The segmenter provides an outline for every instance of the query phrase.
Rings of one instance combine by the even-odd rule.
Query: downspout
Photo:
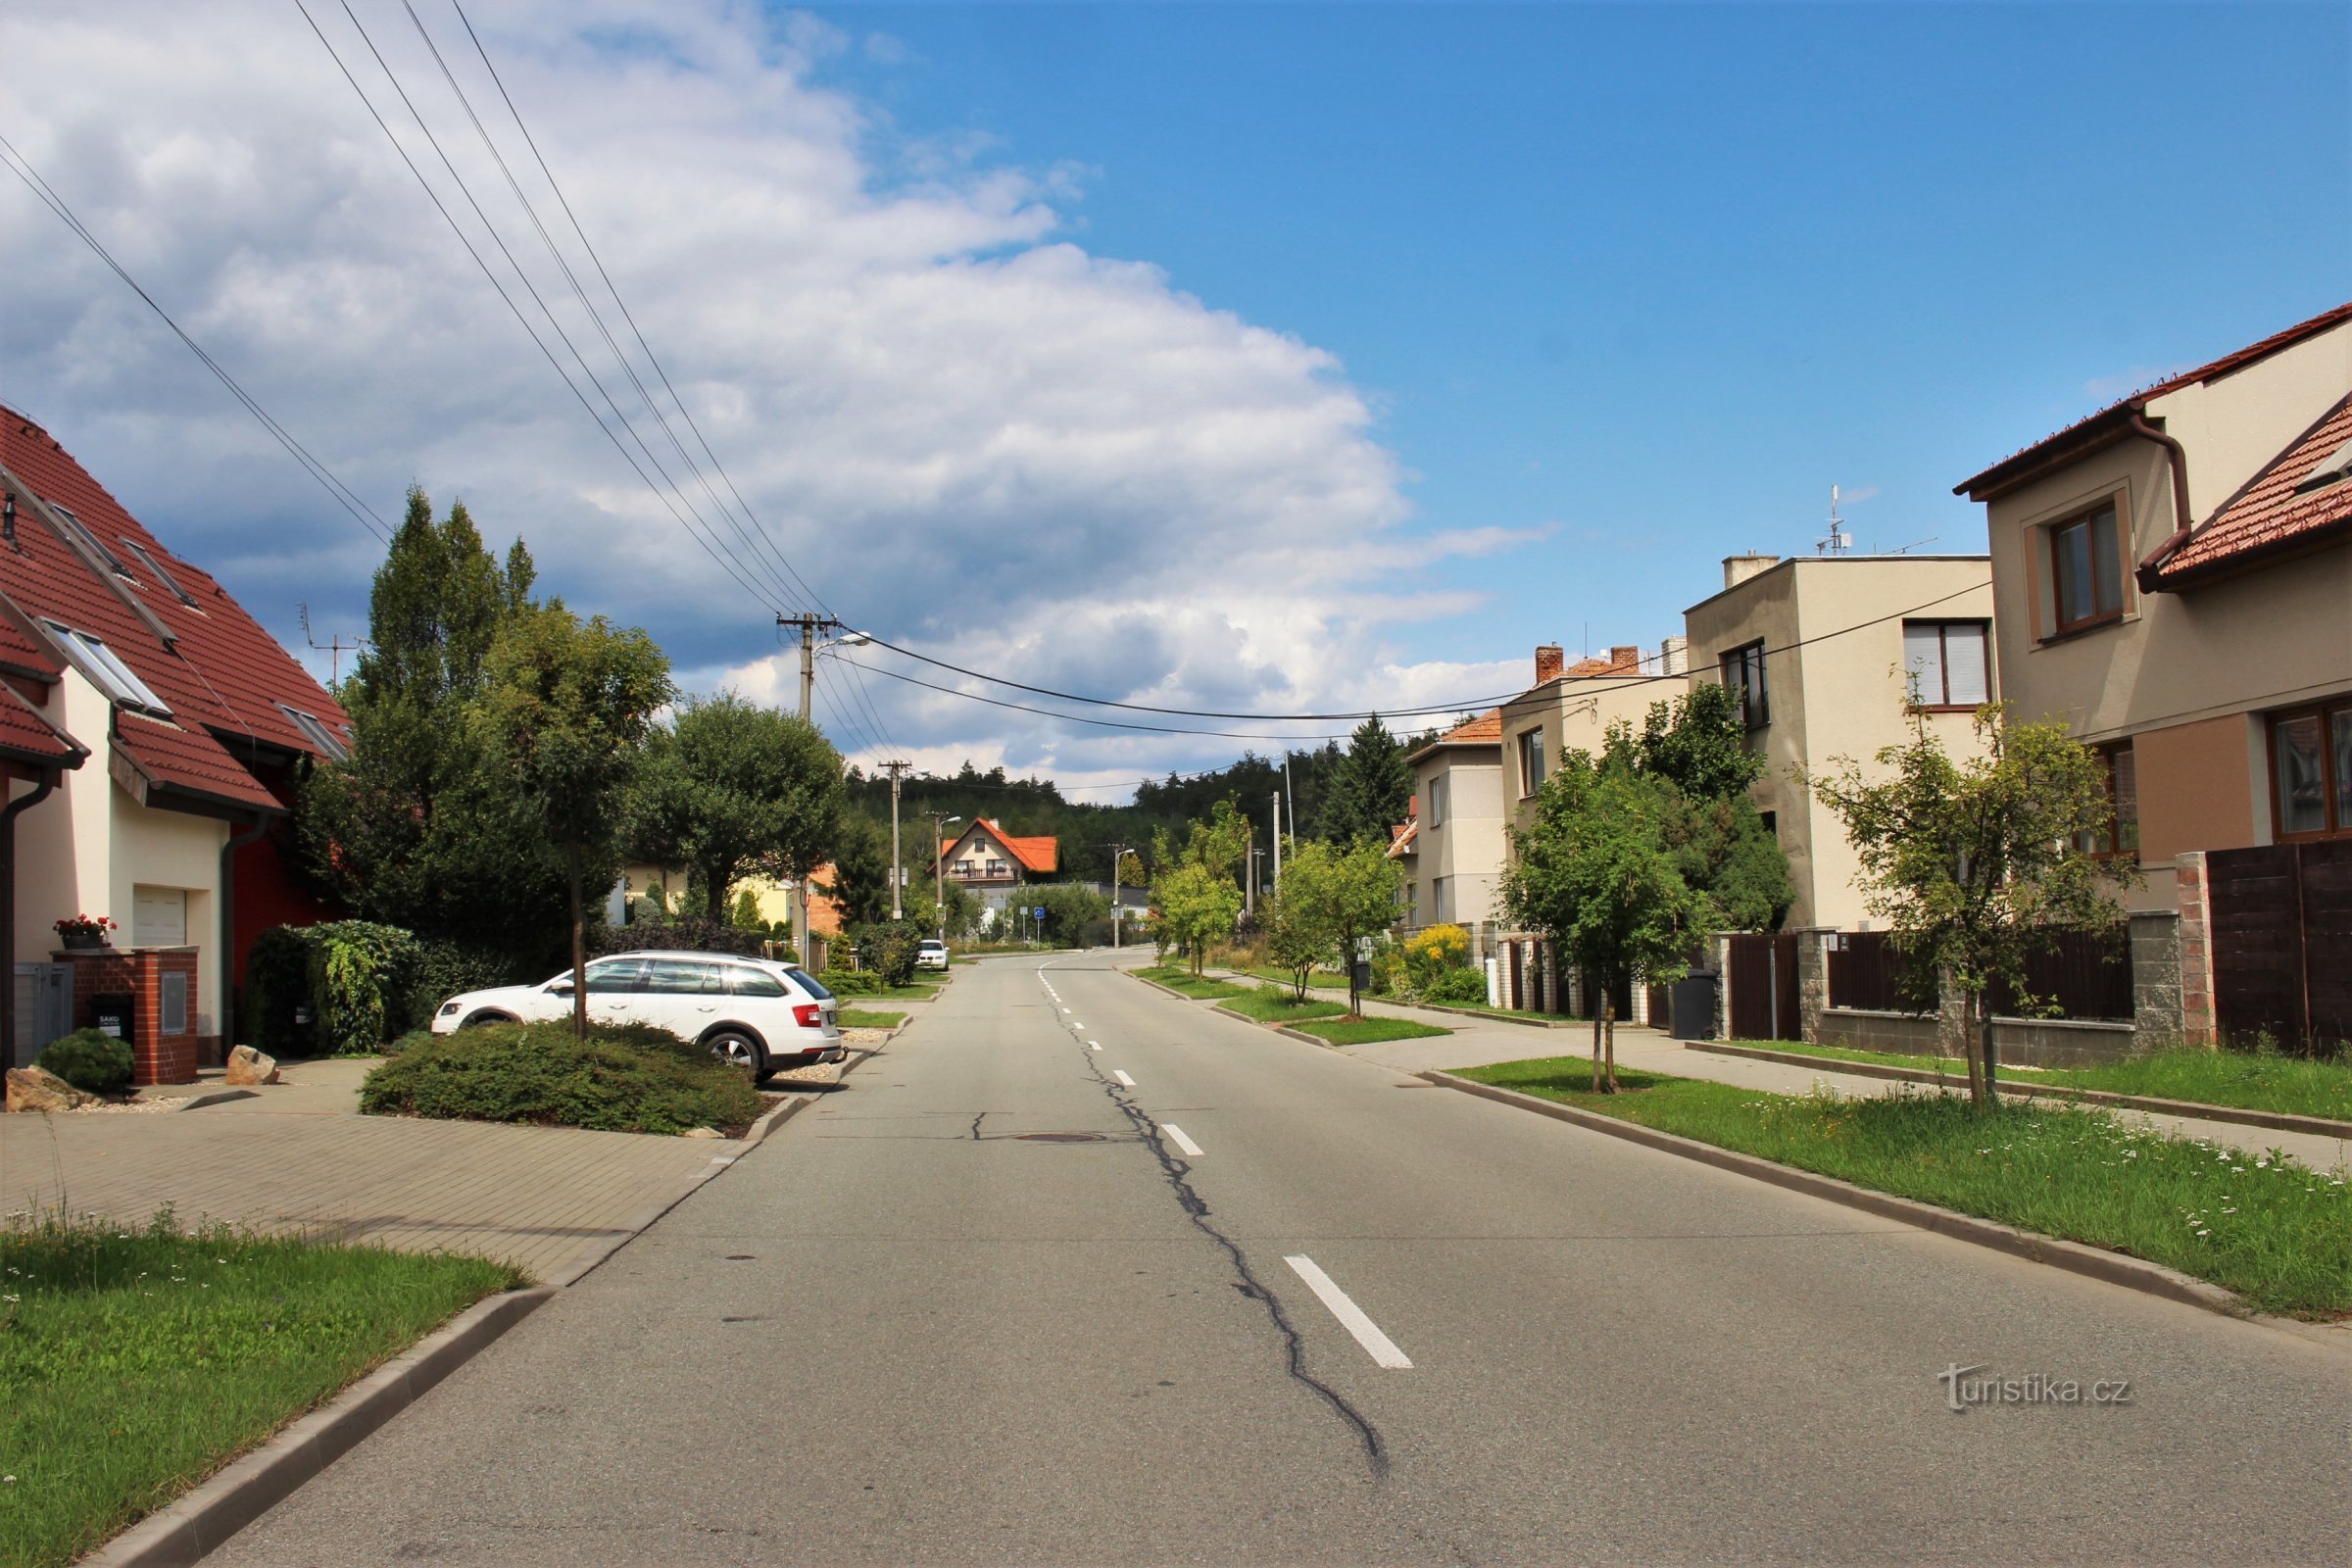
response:
[[[257,811],[253,825],[247,832],[231,835],[220,850],[220,953],[219,993],[222,1011],[219,1031],[224,1056],[236,1038],[235,994],[236,952],[234,931],[235,909],[235,882],[233,862],[236,851],[261,839],[270,828],[271,817]]]
[[[2130,424],[2134,433],[2167,448],[2173,485],[2177,530],[2143,559],[2135,568],[2135,582],[2142,593],[2158,592],[2157,573],[2163,563],[2184,545],[2195,527],[2188,491],[2186,452],[2180,441],[2149,423],[2142,411],[2134,410]]]
[[[5,998],[0,1000],[0,1069],[19,1066],[14,981],[15,964],[16,875],[15,843],[17,818],[51,794],[61,779],[62,768],[43,767],[37,787],[26,796],[10,802],[0,812],[0,975],[6,975],[10,987]]]

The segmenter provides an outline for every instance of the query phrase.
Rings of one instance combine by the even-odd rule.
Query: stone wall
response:
[[[2181,918],[2173,911],[2136,911],[2130,916],[2130,941],[2133,979],[2133,1047],[2140,1052],[2155,1050],[2179,1043],[2184,1037],[2184,972],[2181,951]]]
[[[2211,913],[2204,852],[2189,852],[2176,857],[2176,887],[2179,904],[2177,945],[2180,979],[2180,1035],[2185,1044],[2213,1050],[2219,1042],[2211,944]]]
[[[1995,1046],[2002,1063],[2054,1067],[2087,1065],[2121,1058],[2133,1049],[2134,1026],[2118,1022],[1995,1018]],[[1963,1035],[1943,1014],[1908,1014],[1886,1010],[1825,1007],[1812,1043],[1862,1051],[1964,1058]]]

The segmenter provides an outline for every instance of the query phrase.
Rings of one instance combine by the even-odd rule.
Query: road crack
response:
[[[1377,1427],[1341,1394],[1306,1370],[1304,1340],[1277,1296],[1261,1281],[1242,1248],[1213,1222],[1210,1208],[1189,1181],[1190,1163],[1169,1149],[1153,1119],[1133,1102],[1129,1092],[1104,1073],[1082,1044],[1079,1057],[1110,1101],[1135,1129],[1138,1141],[1153,1154],[1162,1176],[1191,1224],[1226,1255],[1237,1277],[1233,1289],[1260,1305],[1284,1344],[1287,1376],[1312,1393],[1352,1431],[1376,1480],[1386,1480],[1390,1466],[1385,1443]]]

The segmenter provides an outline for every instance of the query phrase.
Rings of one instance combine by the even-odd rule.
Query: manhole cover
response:
[[[1086,1143],[1105,1141],[1104,1135],[1092,1132],[1046,1132],[1016,1135],[1017,1140],[1055,1143]]]

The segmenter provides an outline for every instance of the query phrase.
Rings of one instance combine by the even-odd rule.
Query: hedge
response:
[[[697,1127],[737,1128],[759,1117],[763,1102],[746,1075],[704,1049],[648,1024],[599,1027],[579,1039],[568,1022],[479,1026],[416,1042],[368,1074],[359,1097],[362,1112],[658,1134],[679,1134]]]

